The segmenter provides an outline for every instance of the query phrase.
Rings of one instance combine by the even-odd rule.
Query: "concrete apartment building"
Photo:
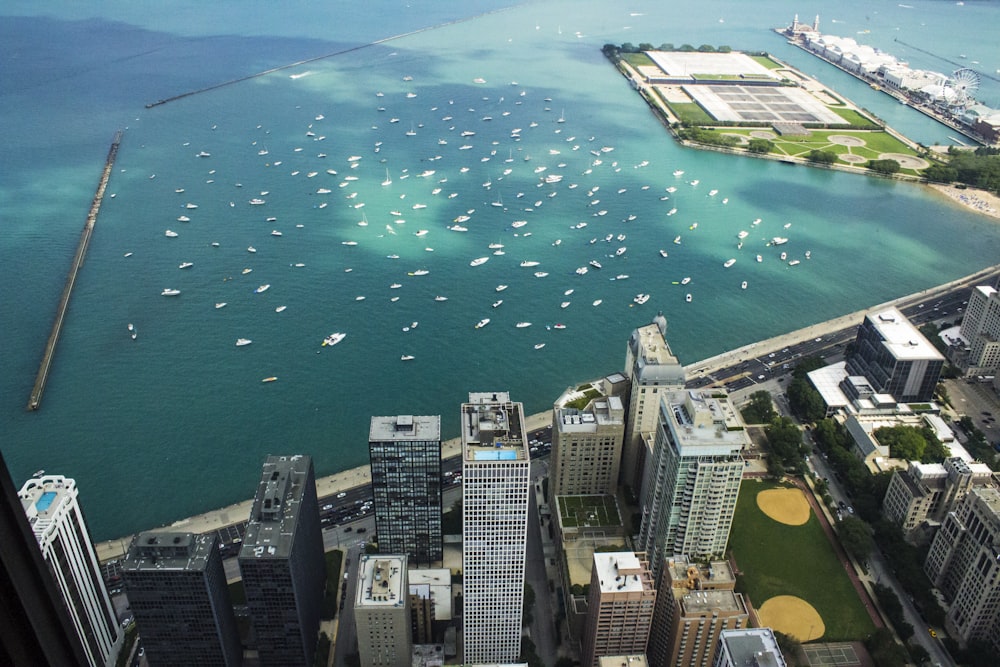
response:
[[[751,443],[741,417],[723,389],[669,391],[661,395],[655,443],[646,471],[641,498],[642,519],[638,547],[649,555],[654,575],[658,576],[667,557],[681,554],[698,559],[720,556],[725,552],[745,464],[740,452]]]
[[[598,660],[598,667],[647,667],[646,655],[643,653],[632,655],[601,656]]]
[[[376,555],[362,554],[357,573],[358,577],[354,607],[360,663],[368,667],[410,667],[412,656],[411,623],[409,589],[407,578],[407,558],[406,554],[394,555]]]
[[[622,445],[625,428],[625,409],[623,399],[628,387],[627,380],[622,374],[616,373],[585,387],[569,388],[555,403],[553,409],[552,448],[550,478],[550,490],[553,495],[577,495],[614,494],[618,484]]]
[[[441,441],[440,416],[421,416],[400,415],[371,417],[369,448],[375,516],[380,552],[408,554],[410,563],[425,564],[440,562],[442,558]]]
[[[964,645],[973,639],[991,642],[995,650],[1000,650],[1000,491],[994,488],[977,488],[971,490],[959,503],[954,512],[948,514],[932,542],[923,568],[935,587],[939,589],[949,605],[945,623],[950,635]]]
[[[588,613],[584,628],[581,657],[582,667],[598,667],[601,656],[644,653],[647,644],[656,600],[656,591],[651,573],[644,559],[645,555],[632,552],[594,553],[592,575],[588,599]]]
[[[149,662],[156,666],[183,667],[196,664],[217,667],[237,667],[242,664],[243,651],[218,544],[218,538],[215,532],[201,535],[184,532],[164,531],[148,531],[139,534],[132,540],[122,564],[122,573],[129,601]]]
[[[87,662],[92,667],[114,664],[122,635],[102,577],[95,551],[83,516],[75,480],[59,475],[45,475],[26,481],[18,494],[26,517],[46,563],[60,593],[73,627],[83,646]]]
[[[743,596],[734,592],[735,578],[726,561],[714,561],[703,567],[678,557],[666,562],[659,580],[657,601],[647,654],[651,667],[698,667],[712,665],[722,631],[746,628],[750,617]]]
[[[238,559],[247,599],[260,665],[280,667],[311,666],[316,646],[326,576],[324,553],[313,465],[310,457],[302,455],[269,457],[265,461]]]
[[[846,358],[846,371],[848,376],[865,376],[876,393],[889,394],[899,402],[928,401],[932,399],[944,362],[944,357],[906,318],[897,308],[889,308],[878,312],[869,313],[859,327],[852,353]]]
[[[637,328],[629,338],[626,352],[625,373],[630,385],[619,479],[621,483],[630,486],[634,493],[638,493],[642,480],[642,472],[646,437],[656,430],[661,393],[684,388],[685,380],[684,369],[673,354],[665,339],[667,324],[666,318],[660,312],[651,324]]]
[[[959,457],[951,457],[939,464],[927,464],[911,461],[907,469],[894,471],[886,492],[883,504],[883,517],[901,526],[908,541],[919,543],[931,538],[932,531],[937,529],[948,513],[953,512],[958,503],[972,488],[997,485],[992,471],[986,464],[967,461]]]
[[[521,641],[530,466],[522,404],[512,402],[507,392],[470,393],[468,402],[461,406],[461,423],[463,494],[464,663],[469,664],[514,663],[519,658]]]
[[[737,630],[726,630],[721,633],[713,667],[786,667],[786,662],[781,652],[772,629],[767,627]]]
[[[1000,294],[993,286],[976,286],[970,295],[958,334],[965,345],[959,364],[969,375],[995,375],[1000,365]]]

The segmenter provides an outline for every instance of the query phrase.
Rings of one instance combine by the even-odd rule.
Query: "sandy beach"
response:
[[[942,194],[959,204],[982,214],[1000,219],[1000,197],[986,191],[972,188],[960,189],[953,186],[938,184],[928,184],[929,187]]]

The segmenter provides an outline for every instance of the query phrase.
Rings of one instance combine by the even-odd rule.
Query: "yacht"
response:
[[[691,303],[693,298],[691,293],[687,293],[685,297],[686,302]]]
[[[477,322],[477,323],[474,328],[479,329],[484,327],[490,323],[490,319],[488,318],[484,318]]]
[[[649,299],[651,295],[640,293],[635,296],[633,300],[636,304],[640,305],[645,304]]]
[[[161,295],[166,296],[176,296],[180,294],[180,290],[169,288],[165,288],[161,293]]]
[[[731,258],[725,262],[724,265],[725,268],[728,268],[735,264],[736,261],[735,258]]]
[[[545,347],[545,343],[539,343],[534,345],[534,349],[537,350],[541,349]]]
[[[401,355],[401,361],[406,361],[413,360],[415,357],[413,355],[409,355],[403,354],[405,355]]]
[[[489,260],[489,256],[485,257],[481,257],[475,259],[470,262],[470,266],[478,266],[483,264]]]
[[[506,290],[509,286],[505,284],[499,284],[495,289],[496,292],[500,292]]]
[[[287,306],[283,305],[279,306],[275,309],[276,314],[277,313],[280,313],[286,310]]]
[[[260,294],[266,291],[270,288],[270,284],[263,284],[254,290],[254,293]]]
[[[228,302],[219,302],[215,303],[215,309],[220,309],[226,306]]]
[[[521,268],[522,267],[526,267],[525,268],[537,266],[539,265],[539,261],[525,260],[520,263]]]
[[[446,301],[449,299],[448,298],[444,296],[439,295],[434,297],[434,300],[440,302]]]
[[[165,231],[165,236],[171,238],[177,237],[178,233],[168,229],[168,230]]]
[[[660,256],[664,258],[666,258],[668,257],[668,253],[666,250],[662,249],[660,249],[659,252]]]
[[[322,346],[331,346],[335,345],[340,342],[346,337],[346,333],[335,332],[326,337],[322,342]]]
[[[747,289],[748,283],[748,282],[744,280],[741,284],[741,289]]]
[[[682,285],[686,285],[690,283],[691,279],[690,277],[684,277],[680,283]]]
[[[190,267],[193,266],[193,262],[184,262],[179,265],[180,270],[181,269],[185,269]]]
[[[242,338],[238,338],[235,344],[239,347],[240,346],[244,346],[248,345],[252,343],[252,339]]]
[[[788,238],[782,237],[773,237],[772,240],[772,245],[776,245],[774,246],[786,244],[788,242]]]
[[[515,324],[516,328],[525,328],[531,326],[531,322],[522,321]]]

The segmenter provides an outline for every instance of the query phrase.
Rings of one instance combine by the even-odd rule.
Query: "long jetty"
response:
[[[72,293],[78,274],[86,255],[106,189],[115,162],[122,137],[123,131],[119,129],[114,136],[94,198],[78,243],[57,309],[56,316],[46,345],[27,407],[31,411],[37,410],[40,406],[42,396],[47,382],[53,359]]]

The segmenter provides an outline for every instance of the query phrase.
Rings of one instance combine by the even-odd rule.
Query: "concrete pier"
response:
[[[105,165],[84,226],[57,309],[55,319],[43,355],[27,406],[28,410],[33,411],[39,408],[66,313],[78,273],[83,263],[95,225],[96,221],[122,138],[123,130],[118,130],[115,135],[108,154]]]

